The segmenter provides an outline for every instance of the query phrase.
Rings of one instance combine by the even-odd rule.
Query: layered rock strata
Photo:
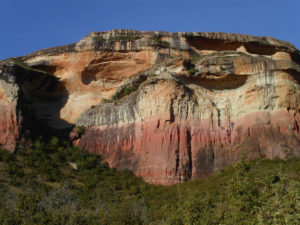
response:
[[[4,147],[8,147],[19,135],[19,131],[22,126],[30,127],[23,114],[29,112],[51,129],[68,130],[73,126],[85,126],[86,132],[73,142],[86,150],[100,154],[113,167],[131,170],[147,182],[167,185],[208,176],[211,173],[235,162],[240,158],[251,159],[259,157],[276,158],[300,157],[299,119],[300,81],[299,51],[292,45],[286,42],[267,37],[255,37],[247,35],[218,33],[189,33],[143,32],[128,30],[114,30],[109,32],[93,32],[75,44],[43,50],[20,58],[26,65],[27,74],[35,73],[35,78],[16,83],[7,81],[3,72],[0,75],[0,104],[3,115],[0,119],[0,132],[4,134],[0,142]],[[50,74],[57,79],[52,86],[43,80]],[[9,98],[8,84],[15,85],[14,97]],[[25,106],[19,107],[21,98],[26,102]],[[11,76],[15,77],[16,72],[10,71]]]
[[[12,152],[15,150],[16,145],[16,141],[20,139],[27,129],[30,134],[30,130],[37,134],[42,132],[41,128],[46,128],[49,123],[52,127],[58,129],[61,127],[65,128],[65,123],[60,118],[58,109],[64,104],[67,94],[64,87],[59,83],[57,78],[51,74],[28,67],[21,60],[12,59],[0,62],[0,135],[0,146]]]

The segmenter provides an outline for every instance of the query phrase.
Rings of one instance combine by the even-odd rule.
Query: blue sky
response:
[[[193,0],[69,0],[1,0],[0,9],[0,59],[23,55],[44,48],[76,42],[91,31],[101,31],[122,28],[141,30],[188,31],[197,31],[201,32],[212,31],[242,33],[263,36],[269,36],[288,41],[300,49],[300,0]]]

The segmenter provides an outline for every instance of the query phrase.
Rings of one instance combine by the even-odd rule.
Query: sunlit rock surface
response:
[[[72,139],[75,144],[89,151],[98,153],[113,167],[131,170],[147,182],[166,185],[206,177],[211,173],[235,162],[240,158],[251,159],[258,157],[279,158],[300,157],[299,119],[300,99],[300,58],[299,51],[290,43],[267,37],[255,37],[247,35],[219,33],[195,33],[142,32],[130,30],[114,30],[107,32],[93,32],[75,44],[42,50],[18,59],[24,62],[26,66],[18,64],[10,59],[1,62],[0,81],[0,142],[3,147],[13,150],[17,139],[25,129],[33,129],[37,132],[42,129],[58,130],[62,133],[70,132],[73,126],[86,126],[85,133]]]

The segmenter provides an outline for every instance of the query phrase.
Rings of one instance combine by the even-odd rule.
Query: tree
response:
[[[258,218],[259,224],[264,225],[272,224],[273,225],[282,224],[295,225],[300,224],[300,183],[294,181],[290,178],[282,174],[278,176],[272,176],[265,181],[266,185],[263,191],[262,201],[262,205],[258,213]]]
[[[233,179],[230,180],[228,187],[228,198],[229,210],[224,217],[233,224],[257,224],[257,221],[255,215],[257,212],[259,204],[259,193],[257,185],[250,179],[249,174],[250,167],[248,163],[244,161],[238,161],[234,167],[235,171],[235,175]]]

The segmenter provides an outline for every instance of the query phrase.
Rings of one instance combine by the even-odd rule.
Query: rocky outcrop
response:
[[[19,60],[13,59],[0,62],[0,131],[1,135],[0,139],[0,143],[2,147],[10,151],[14,151],[16,146],[17,141],[21,138],[25,131],[36,135],[47,133],[51,133],[49,129],[50,127],[56,130],[66,130],[66,128],[71,128],[71,125],[62,120],[59,115],[59,110],[68,97],[65,89],[55,76],[46,72],[29,67]]]
[[[6,134],[0,141],[4,146],[8,146],[9,140],[15,140],[18,135],[18,131],[6,132],[14,127],[18,130],[27,124],[24,113],[31,114],[49,128],[68,131],[74,126],[86,128],[83,135],[72,135],[74,143],[85,149],[102,155],[111,167],[129,169],[149,183],[162,184],[167,185],[207,176],[213,172],[233,163],[241,158],[252,159],[258,157],[278,158],[300,157],[299,119],[300,81],[299,51],[292,45],[286,42],[267,37],[255,37],[248,35],[217,33],[194,33],[142,32],[130,30],[114,30],[109,32],[93,32],[75,44],[42,50],[21,58],[28,68],[23,68],[29,74],[35,73],[34,79],[25,79],[21,82],[12,82],[16,87],[15,108],[9,109],[13,104],[13,100],[6,101],[8,94],[7,89],[0,89],[1,107],[7,117],[24,119],[5,123],[0,118],[2,133]],[[3,79],[3,87],[7,87],[8,81]],[[41,129],[39,124],[36,129]]]
[[[18,138],[19,132],[19,122],[17,106],[18,86],[14,82],[15,80],[9,76],[9,73],[7,72],[5,67],[3,68],[0,64],[0,71],[3,77],[0,81],[0,139],[0,146],[10,151],[14,151],[16,139]]]
[[[168,66],[159,68],[140,85],[138,91],[114,103],[101,104],[83,113],[77,121],[77,124],[89,127],[86,133],[77,143],[82,147],[102,154],[112,167],[129,168],[150,183],[169,184],[205,177],[213,172],[233,163],[242,157],[247,158],[265,157],[272,158],[287,158],[293,156],[300,156],[299,121],[299,97],[297,77],[300,71],[299,65],[286,61],[277,61],[239,53],[225,52],[206,56],[197,61],[195,65],[195,73],[191,74],[187,72],[183,62],[175,62]]]

